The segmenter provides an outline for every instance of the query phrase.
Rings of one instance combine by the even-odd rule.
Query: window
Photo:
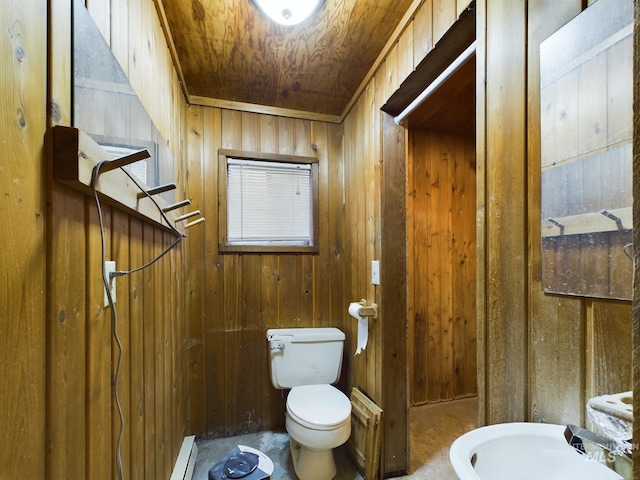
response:
[[[220,228],[219,250],[223,252],[303,252],[316,253],[318,249],[318,163],[317,158],[254,153],[228,150],[219,150],[219,206]]]

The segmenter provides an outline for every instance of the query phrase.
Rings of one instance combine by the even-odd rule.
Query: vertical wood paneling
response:
[[[415,68],[414,59],[414,23],[412,20],[398,40],[398,77],[400,82],[408,76]],[[373,88],[373,84],[370,84],[370,88]]]
[[[101,33],[107,44],[110,44],[111,37],[110,20],[110,0],[84,0],[84,4],[94,20],[95,23]]]
[[[375,83],[370,83],[365,90],[364,101],[364,138],[363,145],[366,152],[371,153],[364,155],[365,192],[373,192],[373,201],[366,201],[365,210],[366,227],[364,243],[366,248],[364,266],[365,286],[364,295],[368,302],[377,303],[377,288],[371,283],[371,259],[379,260],[380,236],[380,212],[379,207],[381,172],[379,162],[379,149],[374,147],[379,144],[379,133],[374,128],[379,125],[373,120],[380,114],[375,102]],[[366,391],[375,396],[379,393],[377,386],[379,377],[378,372],[381,365],[380,352],[380,339],[378,321],[369,321],[369,333],[371,339],[366,350]]]
[[[631,378],[631,339],[629,333],[631,329],[631,313],[629,303],[595,299],[586,301],[587,317],[587,326],[586,333],[588,345],[586,363],[587,376],[586,381],[586,399],[601,395],[628,391],[632,389]]]
[[[84,442],[79,444],[78,439],[85,439],[87,400],[85,392],[86,362],[85,289],[75,286],[86,278],[86,265],[82,262],[68,262],[69,258],[85,258],[86,252],[82,230],[78,231],[78,227],[82,228],[85,218],[84,205],[85,197],[81,194],[69,191],[61,185],[53,184],[49,219],[58,218],[48,226],[51,237],[50,249],[47,253],[48,261],[48,284],[47,295],[51,297],[47,352],[47,443],[47,471],[54,477],[67,478],[84,476],[87,448]]]
[[[475,145],[468,142],[464,155],[464,161],[469,163],[468,168],[461,169],[464,173],[464,179],[462,191],[461,216],[460,220],[463,225],[462,238],[462,245],[458,244],[458,253],[459,271],[462,277],[462,291],[458,294],[462,296],[461,307],[464,313],[474,311],[473,315],[463,317],[464,325],[465,357],[463,377],[465,381],[461,391],[467,395],[472,391],[478,392],[478,373],[477,306],[476,292],[477,278],[477,223],[476,210],[477,188],[477,166]],[[459,390],[456,395],[461,395]]]
[[[132,348],[130,338],[131,323],[130,310],[130,302],[131,280],[129,275],[117,278],[116,288],[125,293],[116,298],[117,323],[109,325],[118,336],[122,350],[122,354],[116,342],[111,342],[111,361],[113,377],[118,373],[118,383],[113,386],[114,402],[116,391],[120,403],[124,411],[130,412],[129,424],[133,423],[135,409],[131,409],[131,356]],[[124,213],[114,209],[112,213],[112,258],[118,267],[124,270],[130,268],[129,251],[129,240],[131,236],[129,230],[129,217]],[[132,429],[126,428],[122,431],[120,445],[124,478],[133,478],[132,465],[132,446]],[[111,445],[111,452],[117,448],[121,425],[120,416],[114,413],[111,417],[112,426]],[[120,362],[119,373],[115,369],[120,356]]]
[[[406,472],[408,465],[408,405],[406,375],[407,358],[406,317],[406,255],[406,169],[405,165],[406,149],[406,132],[394,124],[390,116],[383,114],[382,128],[382,162],[383,166],[381,192],[382,200],[381,211],[382,233],[380,257],[386,266],[381,271],[381,307],[382,316],[385,320],[381,334],[384,339],[382,346],[382,371],[385,373],[381,404],[386,413],[383,418],[385,435],[383,452],[381,457],[383,473]]]
[[[141,60],[144,54],[142,49],[143,47],[143,41],[141,25],[141,16],[143,15],[142,6],[142,2],[134,1],[129,1],[127,11],[128,15],[127,19],[128,31],[128,59],[126,71],[128,76],[129,81],[134,91],[139,92],[142,87],[144,78],[141,74]]]
[[[302,315],[302,321],[301,326],[314,326],[313,309],[313,285],[314,281],[313,272],[313,264],[318,257],[314,255],[296,255],[296,266],[298,270],[298,276],[299,282],[297,286],[297,293],[299,309]],[[295,120],[294,154],[302,156],[312,156],[313,152],[311,148],[312,143],[311,134],[311,122],[307,120]]]
[[[144,394],[145,390],[144,375],[144,337],[143,314],[144,290],[143,286],[144,272],[137,272],[128,277],[129,287],[128,293],[129,305],[128,315],[130,327],[130,345],[139,347],[131,349],[129,356],[131,368],[130,379],[130,402],[129,409],[130,413],[128,422],[130,426],[131,449],[129,455],[132,460],[131,465],[131,478],[143,478],[145,470],[145,464],[143,460],[145,455],[144,442],[145,421]],[[141,221],[136,219],[130,219],[129,244],[129,261],[123,265],[129,267],[143,264],[143,225]],[[123,307],[120,303],[118,308]]]
[[[198,260],[205,256],[204,234],[209,228],[209,222],[206,222],[207,229],[190,230],[188,243],[189,261],[186,274],[188,289],[187,313],[189,318],[188,327],[190,335],[186,351],[190,377],[188,393],[190,425],[202,425],[203,430],[208,425],[207,416],[210,412],[201,406],[197,399],[205,398],[207,382],[216,380],[213,374],[207,375],[209,368],[209,361],[213,356],[216,350],[212,350],[211,357],[206,354],[203,343],[205,338],[204,315],[204,292],[199,286],[204,284],[206,272],[205,263]],[[203,172],[204,166],[203,123],[201,107],[190,107],[187,114],[186,121],[187,136],[186,140],[188,152],[187,159],[188,183],[187,187],[191,198],[191,208],[204,212],[205,220],[208,212],[202,200],[204,176]],[[215,410],[210,410],[211,414],[215,414]]]
[[[86,308],[87,376],[86,382],[87,396],[87,425],[86,429],[87,463],[87,476],[94,477],[103,474],[111,477],[112,463],[104,463],[104,458],[109,458],[112,446],[111,377],[111,308],[103,308],[104,283],[102,277],[102,254],[100,228],[96,206],[90,197],[84,196],[86,212],[85,226],[86,244]],[[105,208],[102,215],[105,229],[105,252],[111,252],[110,232],[111,228],[111,209]],[[75,230],[70,235],[82,238],[82,231]],[[104,260],[112,260],[110,255]]]
[[[443,311],[443,296],[441,278],[443,270],[443,265],[446,265],[446,245],[447,239],[442,228],[441,218],[447,214],[441,210],[447,208],[445,199],[447,179],[441,177],[443,173],[440,169],[440,138],[436,137],[428,139],[426,148],[433,153],[427,159],[427,180],[430,188],[427,194],[427,224],[426,228],[427,240],[427,251],[433,251],[438,253],[429,257],[427,264],[427,271],[426,282],[428,290],[426,317],[427,333],[427,363],[429,370],[427,380],[427,400],[438,401],[441,395],[443,348],[443,329],[441,312]]]
[[[426,0],[416,13],[413,22],[413,46],[414,68],[420,63],[433,47],[433,41],[432,4],[433,0]]]
[[[329,243],[327,247],[328,256],[328,266],[330,274],[328,288],[330,294],[323,300],[328,303],[328,317],[322,322],[325,326],[334,323],[332,319],[346,318],[345,307],[349,301],[348,283],[349,265],[347,254],[346,234],[347,226],[345,219],[345,205],[344,194],[345,190],[344,147],[343,125],[329,124],[327,131],[327,194],[327,216],[330,220],[327,225],[328,239]],[[348,340],[345,344],[345,361],[343,361],[343,372],[349,367],[351,355],[350,343]],[[346,383],[348,379],[343,373],[341,380]]]
[[[143,324],[144,331],[143,344],[144,359],[143,363],[144,393],[144,413],[145,417],[144,430],[144,446],[145,452],[144,456],[145,474],[156,478],[160,475],[156,470],[156,458],[155,454],[156,444],[156,431],[154,419],[156,415],[155,400],[156,389],[155,380],[155,355],[156,305],[156,300],[153,295],[153,279],[152,270],[148,269],[143,272],[143,307],[144,311]],[[154,245],[153,228],[146,223],[143,227],[143,258],[147,261],[151,259]]]
[[[632,112],[633,104],[633,84],[627,75],[621,75],[617,72],[633,72],[632,62],[633,42],[633,36],[631,35],[612,47],[607,59],[607,80],[609,84],[608,95],[609,108],[607,112],[607,144],[612,144],[624,139],[632,138],[633,118]]]
[[[155,452],[154,450],[156,476],[161,477],[165,476],[164,463],[164,458],[166,434],[165,421],[165,406],[166,402],[164,376],[165,367],[164,362],[164,316],[165,312],[164,305],[164,298],[154,295],[153,300],[153,350],[153,387],[150,391],[153,397],[155,415],[154,434]],[[164,292],[164,279],[163,263],[155,263],[149,270],[149,286],[156,292]],[[153,258],[153,252],[159,252],[163,250],[162,231],[155,229],[153,233],[153,239],[147,242],[154,247],[148,258]]]
[[[184,285],[182,273],[170,267],[183,264],[179,249],[173,251],[150,269],[117,279],[117,323],[112,323],[111,308],[103,306],[102,259],[98,214],[92,197],[73,191],[51,179],[48,191],[47,234],[48,238],[46,295],[48,299],[46,426],[46,472],[53,478],[116,477],[118,449],[125,478],[168,478],[185,432],[184,385],[179,379],[185,376],[183,343],[173,337],[184,319],[175,316],[183,305]],[[172,236],[132,218],[124,213],[107,207],[103,209],[106,260],[115,260],[119,271],[137,267],[159,254]],[[69,64],[71,2],[52,2],[51,70],[51,100],[57,107],[50,109],[52,123],[69,124],[70,98],[70,79],[64,66]],[[112,10],[95,1],[91,12],[112,31],[112,24],[134,22],[136,28],[123,31],[140,32],[142,9],[136,15],[122,8]],[[155,69],[133,69],[132,84],[150,82],[152,73],[165,90],[178,83],[175,73],[167,62],[157,62]],[[161,124],[184,124],[183,108],[164,109],[146,105],[149,110],[173,119],[155,119]],[[120,420],[114,394],[113,381],[117,381],[118,399],[123,411],[125,426],[119,442]],[[180,149],[181,131],[163,128],[173,137],[167,140]],[[116,379],[115,368],[119,353],[114,326],[123,350],[121,366]],[[153,5],[149,2],[145,15],[155,17]],[[129,39],[118,38],[119,45],[136,45]],[[181,177],[181,158],[176,156],[176,170]],[[118,125],[116,135],[125,132],[129,125]],[[149,96],[148,103],[157,102]]]
[[[259,429],[260,419],[260,413],[263,409],[262,387],[266,382],[268,371],[262,356],[251,354],[265,345],[266,340],[262,327],[265,321],[262,316],[262,255],[241,255],[239,261],[242,274],[240,287],[241,301],[241,307],[239,322],[239,344],[235,362],[236,370],[232,372],[236,379],[234,391],[239,395],[236,400],[238,417],[244,431],[254,431]],[[259,114],[243,112],[241,116],[241,149],[247,151],[260,151],[261,137]],[[241,373],[247,371],[259,372],[262,381],[257,381]]]
[[[486,227],[488,248],[487,265],[490,281],[487,285],[487,296],[490,300],[487,306],[487,335],[492,341],[492,348],[487,351],[487,381],[492,391],[487,413],[489,422],[516,420],[526,418],[526,380],[521,373],[527,371],[527,299],[526,214],[526,114],[525,109],[526,31],[524,6],[498,2],[487,2],[486,53],[486,134],[488,143],[486,180],[488,189]]]
[[[208,213],[207,230],[204,243],[194,242],[188,246],[190,259],[204,257],[206,261],[197,266],[191,260],[189,269],[191,297],[189,337],[190,344],[197,345],[192,355],[196,362],[205,361],[206,368],[192,364],[189,399],[194,433],[210,436],[230,435],[283,426],[283,399],[271,384],[268,371],[266,329],[273,327],[295,327],[319,325],[343,327],[344,305],[331,305],[334,294],[330,255],[341,255],[344,239],[333,240],[330,236],[329,206],[335,203],[338,213],[343,211],[341,180],[336,186],[332,183],[333,169],[340,168],[341,130],[323,123],[251,113],[205,108],[192,109],[191,138],[188,154],[194,206]],[[218,166],[218,148],[310,156],[319,156],[320,192],[325,192],[321,201],[320,216],[326,219],[320,233],[321,242],[319,255],[269,254],[217,254]],[[343,221],[338,217],[338,231],[342,231]],[[333,156],[339,161],[334,168]],[[339,315],[331,314],[333,307]]]
[[[124,468],[131,478],[166,478],[183,435],[189,431],[215,435],[282,425],[283,402],[266,377],[264,328],[271,325],[323,324],[341,326],[353,337],[353,323],[345,314],[346,305],[364,290],[370,296],[403,294],[369,285],[370,261],[398,243],[376,243],[378,235],[394,233],[380,227],[381,205],[389,199],[378,185],[384,175],[378,162],[381,139],[378,108],[391,82],[378,74],[362,102],[342,125],[314,124],[260,116],[251,139],[244,139],[240,122],[216,109],[197,109],[202,118],[187,119],[177,80],[170,66],[152,2],[90,3],[110,13],[97,14],[122,65],[176,154],[176,179],[207,217],[206,227],[189,230],[185,255],[176,250],[150,274],[143,271],[118,280],[118,326],[125,351],[119,389],[127,423],[122,449]],[[114,474],[116,432],[119,427],[109,383],[116,352],[107,309],[98,309],[101,299],[96,250],[96,221],[91,200],[51,180],[41,158],[45,107],[51,124],[70,123],[70,1],[50,1],[49,49],[45,43],[46,4],[11,0],[3,8],[3,104],[16,107],[3,109],[7,158],[0,181],[6,200],[0,219],[7,231],[21,231],[21,242],[5,242],[1,298],[7,307],[2,329],[2,377],[16,387],[0,394],[1,428],[20,437],[23,442],[3,441],[0,457],[4,475],[13,478],[81,478]],[[527,378],[529,418],[558,422],[581,421],[586,396],[626,385],[627,354],[612,336],[625,334],[628,303],[588,301],[543,295],[540,287],[538,126],[536,52],[538,41],[580,10],[582,2],[535,1],[528,5],[529,37],[511,42],[527,48],[527,94],[507,88],[499,93],[502,51],[490,44],[488,126],[491,135],[478,138],[478,152],[499,150],[477,169],[481,174],[513,159],[503,143],[513,140],[512,132],[495,130],[508,121],[502,112],[520,115],[515,106],[528,102],[526,212],[519,201],[497,212],[519,218],[506,220],[511,232],[491,230],[488,243],[480,236],[478,263],[492,265],[478,283],[480,293],[489,282],[489,294],[478,301],[481,307],[505,300],[493,283],[494,274],[510,270],[526,276],[525,311],[504,303],[501,311],[487,310],[497,337],[480,332],[480,344],[503,349],[503,342],[520,344],[520,322],[528,319],[528,368],[519,363],[511,370]],[[229,134],[269,152],[308,152],[311,144],[318,146],[323,196],[321,216],[328,221],[320,254],[313,258],[263,256],[259,264],[217,254],[216,195],[217,182],[216,153]],[[365,360],[344,359],[389,416],[399,411],[385,441],[393,457],[385,459],[387,468],[402,468],[402,427],[402,383],[390,388],[389,370],[401,380],[401,368],[388,366],[403,359],[389,339],[396,341],[404,334],[396,320],[381,318],[375,326]],[[126,268],[142,264],[169,240],[166,235],[111,209],[110,256]],[[226,392],[225,371],[237,372],[243,356],[257,356],[253,391],[263,400],[234,409],[228,406],[237,396]],[[439,21],[442,2],[425,1],[413,21],[414,65],[433,44],[432,14]],[[513,358],[496,354],[481,384],[494,422],[507,394],[498,375]],[[511,199],[507,171],[490,171],[491,184],[479,183],[479,223],[484,222],[483,203],[493,196]],[[494,261],[503,235],[521,235],[527,243],[527,262],[503,256],[504,263]],[[522,24],[523,18],[497,17],[489,10],[491,28],[497,32]],[[408,35],[398,45],[397,85],[407,67]],[[187,428],[185,378],[189,378],[191,428]],[[454,342],[462,332],[454,314],[451,333]],[[453,349],[448,363],[457,366],[461,349]],[[252,332],[235,341],[237,330],[248,326]],[[197,154],[187,170],[181,163],[192,154]],[[43,66],[48,62],[51,83],[47,86]],[[484,118],[484,95],[481,91],[479,116]],[[188,265],[189,283],[182,278],[183,263]],[[381,262],[385,280],[392,266]],[[42,193],[47,176],[47,211]],[[606,361],[613,344],[618,355]],[[480,30],[486,28],[480,6]],[[510,236],[508,248],[521,241]],[[48,91],[50,107],[45,106],[44,91]],[[477,56],[484,68],[482,47]],[[189,310],[189,329],[183,324]],[[507,413],[519,410],[509,403]]]
[[[42,143],[46,129],[46,81],[47,11],[44,2],[9,0],[0,5],[0,24],[3,34],[0,40],[0,120],[3,126],[2,159],[0,186],[3,201],[0,211],[0,225],[3,230],[0,255],[0,302],[2,309],[0,316],[0,377],[3,387],[0,393],[0,427],[6,433],[0,441],[0,475],[9,478],[42,478],[45,473],[45,399],[46,331],[52,319],[45,298],[45,218],[46,198],[44,192],[46,173],[42,167],[45,154]]]
[[[368,127],[372,132],[370,159],[373,166],[372,173],[375,180],[371,181],[374,185],[375,192],[373,205],[371,211],[374,218],[372,230],[375,235],[375,247],[371,254],[384,264],[387,260],[383,260],[381,251],[383,230],[382,222],[376,219],[382,219],[383,195],[383,155],[382,148],[383,128],[383,115],[379,107],[387,101],[383,97],[384,91],[381,86],[376,75],[370,88],[374,91],[372,103],[369,107],[371,114],[371,123]],[[368,387],[369,395],[374,399],[381,399],[385,386],[385,378],[382,374],[385,360],[383,350],[385,340],[381,321],[376,321],[373,327],[372,348],[375,353],[375,358],[368,366],[369,374]],[[381,286],[369,286],[376,301],[380,300]]]
[[[540,106],[539,47],[540,42],[578,13],[582,3],[578,0],[563,2],[537,0],[528,4],[528,59],[527,63],[528,99],[528,175],[529,282],[530,345],[536,345],[529,351],[529,394],[527,418],[533,421],[582,424],[584,418],[585,392],[585,351],[588,347],[585,338],[585,309],[582,301],[575,298],[544,295],[541,282],[542,249],[540,239],[540,204],[541,160],[545,161],[549,156],[540,153],[540,115],[547,115],[545,106]],[[567,140],[577,136],[568,134],[564,128],[572,128],[570,119],[576,119],[577,98],[570,93],[561,99],[561,104],[550,105],[552,111],[559,112],[564,109],[567,121],[556,130],[557,143],[555,147],[562,151],[577,151],[577,145]]]
[[[485,82],[486,84],[487,66],[486,61],[487,51],[486,46],[487,42],[486,1],[483,0],[476,2],[476,81],[475,85],[476,105],[476,236],[476,315],[477,331],[478,391],[479,402],[478,413],[478,421],[481,425],[487,423],[487,409],[488,401],[486,348],[487,340],[487,285],[489,280],[487,267],[488,243],[486,237],[487,196],[487,160],[486,156],[487,146],[486,130],[487,126],[486,111],[487,107]]]
[[[360,97],[354,108],[354,128],[353,132],[357,132],[358,138],[350,138],[354,146],[353,155],[345,158],[347,165],[347,207],[349,212],[348,223],[350,227],[349,246],[351,250],[350,283],[349,293],[352,298],[357,301],[364,291],[366,284],[364,271],[366,267],[365,229],[366,225],[365,213],[366,199],[363,194],[365,190],[366,174],[364,170],[365,161],[364,138],[364,97]],[[351,376],[353,385],[358,386],[366,385],[366,352],[352,358],[352,369]],[[351,339],[351,352],[355,352],[357,345],[357,326],[352,317],[346,317],[349,322],[346,327]],[[389,81],[393,80],[393,74],[387,70],[386,74]]]
[[[329,150],[328,125],[320,122],[311,122],[311,129],[312,146],[313,152],[319,159],[318,173],[321,180],[319,184],[319,224],[326,226],[319,231],[319,244],[320,252],[313,264],[312,278],[314,279],[313,288],[311,299],[313,303],[313,312],[312,316],[314,325],[321,327],[327,325],[327,321],[331,318],[330,313],[330,280],[331,276],[330,263],[330,234],[328,226],[333,220],[329,213]]]
[[[455,21],[457,18],[457,8],[455,0],[432,0],[433,4],[433,44],[436,45],[441,38]]]
[[[411,220],[407,222],[412,245],[408,255],[411,278],[409,284],[412,300],[409,343],[412,356],[410,362],[410,388],[412,405],[476,395],[475,322],[476,317],[474,296],[475,280],[475,157],[472,138],[461,135],[425,131],[413,129],[410,136],[411,153],[408,165],[411,180],[408,186],[411,196]]]
[[[207,414],[207,433],[221,432],[224,421],[225,412],[221,395],[227,388],[223,365],[225,356],[224,319],[225,315],[223,297],[225,293],[224,275],[225,271],[224,258],[218,254],[217,246],[218,236],[218,222],[210,220],[217,218],[218,167],[217,162],[217,150],[222,142],[222,115],[220,109],[204,109],[202,112],[204,121],[201,132],[207,132],[206,136],[202,134],[204,155],[201,175],[195,178],[199,181],[201,195],[193,198],[199,198],[200,205],[208,219],[207,227],[204,231],[204,245],[205,263],[203,267],[205,278],[204,298],[206,302],[201,308],[201,318],[205,334],[204,341],[197,346],[206,361],[206,380],[208,387],[206,391],[206,404],[199,407]]]
[[[385,98],[389,98],[396,90],[400,83],[398,67],[398,44],[396,44],[389,52],[384,62],[384,68],[386,72],[386,77],[383,84],[385,91]]]
[[[114,55],[118,61],[125,75],[128,75],[129,59],[129,12],[129,0],[120,2],[112,2],[110,7],[111,9],[111,16],[119,20],[116,22],[112,22],[110,26],[111,30],[110,47]]]

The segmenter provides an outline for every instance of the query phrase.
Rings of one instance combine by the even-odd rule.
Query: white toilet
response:
[[[276,389],[291,389],[288,395],[286,404],[285,427],[291,438],[291,453],[296,475],[301,480],[329,480],[335,477],[336,469],[332,449],[344,444],[349,438],[351,431],[351,403],[347,396],[332,385],[338,380],[341,368],[345,335],[338,328],[289,328],[287,329],[268,329],[267,336],[270,352],[270,369],[272,383]]]

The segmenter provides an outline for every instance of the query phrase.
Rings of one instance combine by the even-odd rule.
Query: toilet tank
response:
[[[331,327],[329,328],[294,328],[272,329],[267,330],[271,378],[273,386],[278,389],[287,389],[301,385],[324,384],[334,384],[339,378],[342,363],[345,334],[339,329]]]

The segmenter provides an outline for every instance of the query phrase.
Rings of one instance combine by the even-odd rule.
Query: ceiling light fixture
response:
[[[295,25],[307,19],[319,6],[323,0],[252,0],[255,5],[274,21],[283,25]]]

